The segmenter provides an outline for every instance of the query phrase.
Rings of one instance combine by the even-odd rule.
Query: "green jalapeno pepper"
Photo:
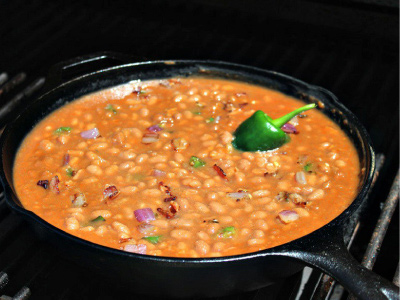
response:
[[[265,151],[275,149],[290,141],[290,137],[280,128],[298,114],[316,107],[316,104],[312,103],[304,106],[286,115],[274,120],[270,117],[260,110],[256,111],[253,115],[240,124],[234,133],[234,139],[232,143],[235,148],[242,151]]]

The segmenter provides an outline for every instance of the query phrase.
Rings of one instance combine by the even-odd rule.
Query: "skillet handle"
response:
[[[302,260],[311,266],[319,269],[337,280],[350,292],[360,299],[367,300],[380,300],[382,299],[399,300],[399,287],[380,276],[362,266],[357,260],[352,257],[344,243],[342,235],[336,234],[332,238],[326,235],[319,238],[319,242],[305,251],[296,251],[289,254],[289,256]],[[324,237],[326,239],[320,239]]]
[[[85,74],[100,70],[101,69],[112,67],[123,64],[144,60],[144,58],[138,60],[136,57],[116,52],[105,51],[82,56],[70,59],[56,64],[51,67],[46,77],[46,83],[43,88],[44,92],[47,92],[59,85],[67,81]]]

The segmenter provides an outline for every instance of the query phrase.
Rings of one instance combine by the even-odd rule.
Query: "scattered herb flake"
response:
[[[201,115],[201,112],[197,111],[194,111],[193,114],[196,115]]]
[[[305,171],[309,173],[313,172],[313,165],[312,163],[308,163],[303,167],[304,171]]]
[[[192,156],[189,161],[189,165],[190,165],[195,168],[204,167],[202,166],[206,165],[206,162],[195,156]]]
[[[66,175],[70,177],[73,177],[76,173],[76,171],[75,171],[70,167],[69,166],[66,170]]]
[[[161,240],[159,239],[163,236],[159,235],[161,236],[151,236],[143,237],[142,239],[146,240],[151,243],[154,244],[156,244]]]

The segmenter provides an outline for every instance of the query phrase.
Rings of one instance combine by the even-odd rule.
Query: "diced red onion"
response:
[[[166,172],[162,171],[163,170],[153,169],[152,174],[153,176],[157,177],[161,177],[166,175]]]
[[[124,246],[124,251],[130,252],[133,253],[142,254],[146,254],[147,248],[147,246],[143,244],[131,245],[133,244],[129,244]]]
[[[284,124],[281,128],[285,133],[290,133],[297,134],[298,132],[295,126],[289,123]]]
[[[278,217],[283,223],[287,224],[295,221],[300,218],[297,212],[292,210],[284,210],[280,212],[279,211]]]
[[[151,132],[158,132],[164,129],[162,129],[162,128],[157,125],[154,125],[147,128],[147,130]]]
[[[70,160],[70,156],[68,153],[64,155],[63,164],[64,165],[69,165]]]
[[[308,183],[306,179],[305,174],[303,171],[300,171],[295,174],[295,178],[296,182],[297,182],[303,185]]]
[[[144,234],[148,234],[151,233],[155,230],[155,226],[147,223],[142,223],[137,227],[138,229],[138,231]]]
[[[142,143],[145,144],[149,144],[157,142],[159,139],[159,135],[156,133],[145,133],[142,138]]]
[[[139,209],[134,211],[135,218],[136,218],[138,222],[143,223],[141,222],[146,222],[150,221],[155,220],[155,216],[151,208],[142,208],[144,209]]]
[[[232,193],[228,193],[227,196],[231,198],[236,199],[251,198],[251,194],[247,192],[236,192]]]
[[[299,125],[298,116],[296,116],[292,118],[288,123],[292,124],[293,126],[297,126]]]
[[[91,129],[86,131],[81,132],[80,134],[82,138],[89,139],[95,139],[100,136],[99,130],[96,128]]]
[[[45,189],[47,189],[49,184],[49,181],[47,180],[39,180],[37,183],[37,185],[43,187]]]

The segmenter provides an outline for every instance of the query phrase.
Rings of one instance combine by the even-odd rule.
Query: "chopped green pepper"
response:
[[[230,227],[226,227],[221,230],[219,236],[223,238],[229,238],[233,237],[236,233],[236,230],[234,226],[228,226]]]
[[[71,127],[60,127],[54,131],[54,134],[59,135],[63,134],[64,133],[69,133],[71,131]]]
[[[107,110],[113,113],[114,114],[118,113],[117,112],[117,110],[110,104],[109,104],[104,108]]]
[[[210,119],[206,119],[206,123],[210,123],[214,122],[215,119],[212,117],[208,118]]]
[[[304,171],[311,173],[313,172],[313,165],[312,163],[308,163],[303,167]]]
[[[195,168],[201,167],[205,165],[207,163],[205,162],[199,158],[195,156],[192,156],[189,161],[189,165],[190,165]]]
[[[70,167],[69,166],[66,170],[66,175],[70,177],[72,177],[77,173]]]
[[[104,219],[101,215],[99,216],[89,222],[93,225],[98,224],[98,223],[106,221],[105,217]]]
[[[256,111],[253,115],[240,124],[234,133],[235,138],[232,143],[235,148],[242,151],[265,151],[277,148],[290,141],[289,136],[282,130],[280,128],[294,117],[303,112],[315,108],[316,104],[312,103],[304,106],[286,115],[274,120],[270,117],[260,110]]]
[[[151,236],[143,237],[142,239],[146,240],[151,243],[153,244],[157,244],[162,236],[161,235],[159,236]]]

